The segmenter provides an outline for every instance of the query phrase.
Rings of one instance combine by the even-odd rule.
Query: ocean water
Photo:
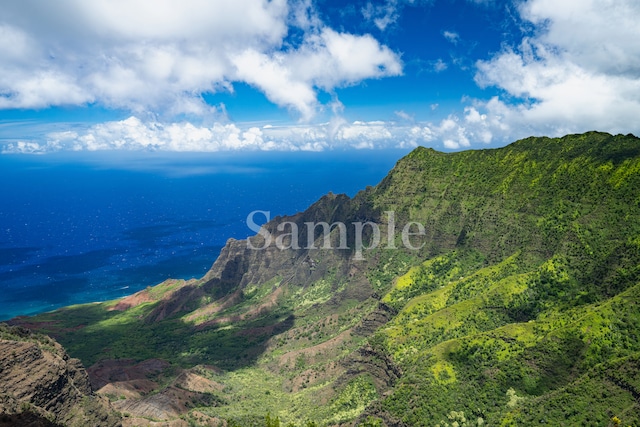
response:
[[[166,154],[148,153],[116,153],[62,154],[39,156],[0,155],[0,320],[47,311],[66,305],[119,298],[169,278],[200,278],[212,265],[228,238],[242,239],[254,233],[246,225],[247,214],[255,210],[270,211],[273,216],[300,212],[328,191],[352,195],[369,185],[376,185],[406,151],[354,151],[319,153]]]

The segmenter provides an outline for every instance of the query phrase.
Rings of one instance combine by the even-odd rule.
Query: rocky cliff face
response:
[[[107,402],[92,394],[88,375],[79,360],[70,358],[60,345],[52,339],[44,335],[34,334],[23,328],[0,325],[0,425],[24,425],[45,426],[54,425],[85,426],[89,425],[102,426],[120,426],[119,418],[112,413]]]
[[[305,211],[291,216],[274,218],[262,229],[270,235],[270,243],[266,243],[262,235],[253,236],[249,241],[230,239],[209,271],[201,280],[186,283],[163,298],[145,318],[146,324],[155,324],[168,318],[191,313],[189,321],[201,317],[212,317],[211,321],[198,325],[199,330],[222,323],[254,319],[274,308],[276,300],[280,299],[283,285],[295,285],[297,289],[310,287],[330,274],[338,278],[348,278],[351,285],[337,298],[336,304],[345,299],[364,301],[376,293],[366,277],[366,264],[353,260],[354,236],[352,227],[353,222],[379,221],[381,213],[371,207],[367,200],[369,192],[362,192],[352,199],[345,195],[328,194],[324,196]],[[246,290],[253,285],[268,283],[275,280],[279,283],[270,300],[237,316],[217,318],[212,315],[239,304],[246,298]],[[341,223],[350,228],[346,236],[345,249],[341,249],[337,230],[332,228],[330,235],[332,249],[318,250],[325,245],[323,231],[320,225],[313,229],[314,236],[308,237],[309,229],[306,224]],[[293,224],[297,233],[292,231],[291,225],[278,229],[282,223]],[[292,242],[289,234],[296,234],[297,244]],[[205,307],[202,302],[205,298],[212,302]]]

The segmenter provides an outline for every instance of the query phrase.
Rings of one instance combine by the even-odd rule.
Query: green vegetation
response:
[[[615,417],[626,426],[640,423],[634,367],[639,353],[640,315],[637,310],[640,260],[636,238],[640,231],[640,176],[637,172],[640,143],[636,138],[593,133],[556,139],[527,139],[498,150],[447,155],[418,149],[408,157],[413,164],[406,167],[425,173],[419,206],[398,198],[397,186],[406,186],[403,168],[393,171],[381,186],[412,221],[422,214],[421,206],[429,206],[433,213],[425,217],[440,230],[448,230],[454,251],[442,251],[398,280],[384,299],[401,312],[376,334],[382,343],[404,372],[390,396],[382,400],[379,411],[410,425],[452,425],[529,425],[543,423],[554,425],[607,425]],[[452,197],[442,198],[443,191]]]
[[[527,138],[500,149],[444,154],[420,147],[404,158],[379,185],[352,198],[328,195],[291,221],[384,221],[386,211],[395,211],[398,230],[411,220],[425,224],[424,247],[418,251],[380,248],[366,253],[366,261],[353,261],[348,250],[245,253],[241,242],[227,247],[231,255],[216,264],[210,277],[191,283],[167,283],[148,291],[152,298],[124,311],[108,311],[116,302],[73,307],[28,319],[58,338],[70,353],[90,365],[103,358],[166,359],[177,369],[210,364],[222,370],[212,377],[221,387],[217,406],[196,408],[201,414],[228,420],[232,426],[325,425],[349,422],[364,426],[398,425],[480,426],[513,425],[640,425],[640,140],[636,137],[593,132],[561,138]]]

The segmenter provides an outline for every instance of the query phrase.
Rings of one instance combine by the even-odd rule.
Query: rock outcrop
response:
[[[121,425],[120,420],[111,409],[108,401],[93,394],[87,373],[79,360],[70,358],[64,350],[56,341],[45,335],[35,334],[24,328],[7,326],[0,323],[0,425],[69,426],[102,426],[113,427]]]

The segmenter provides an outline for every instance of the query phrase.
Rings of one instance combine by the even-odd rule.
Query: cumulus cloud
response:
[[[612,132],[639,132],[640,102],[640,41],[640,4],[634,0],[568,0],[560,3],[549,0],[529,0],[520,6],[520,17],[539,28],[534,36],[524,38],[518,46],[507,46],[499,54],[488,60],[478,62],[476,80],[480,86],[495,86],[520,102],[508,103],[503,99],[493,99],[480,106],[492,121],[501,123],[501,132],[508,128],[515,137],[524,136],[528,132],[556,135],[595,129]]]
[[[337,32],[325,26],[316,15],[309,0],[190,0],[186,3],[178,0],[157,0],[151,8],[145,0],[62,0],[55,2],[24,1],[3,3],[0,18],[0,108],[44,108],[49,106],[98,104],[111,108],[127,109],[135,113],[158,111],[171,115],[182,113],[204,115],[211,109],[203,100],[202,94],[233,90],[234,82],[244,82],[259,88],[273,103],[291,109],[307,120],[317,111],[317,90],[331,91],[337,87],[356,83],[363,80],[401,74],[402,67],[399,56],[370,36]],[[304,33],[299,43],[292,45],[286,37],[293,28]],[[312,70],[298,65],[303,62],[331,64]]]
[[[545,26],[545,30],[537,37],[540,43],[560,48],[564,57],[579,66],[590,71],[618,75],[631,75],[637,78],[640,74],[640,28],[637,24],[640,16],[640,3],[633,0],[576,0],[564,2],[560,5],[550,0],[536,0],[524,4],[521,9],[522,17],[539,26]]]
[[[61,132],[49,131],[42,139],[13,138],[2,147],[3,152],[42,152],[62,150],[140,150],[163,151],[290,150],[320,151],[346,147],[357,148],[410,147],[422,144],[450,150],[507,142],[534,134],[556,135],[591,130],[640,134],[640,25],[640,4],[634,0],[528,0],[519,3],[518,15],[532,31],[512,44],[504,44],[501,51],[476,63],[475,82],[482,87],[499,88],[499,95],[486,99],[463,98],[460,111],[423,123],[424,111],[397,111],[394,121],[346,121],[334,89],[359,83],[363,80],[403,74],[400,56],[370,35],[353,35],[325,26],[314,11],[311,0],[190,0],[189,8],[174,0],[158,0],[152,12],[142,0],[61,0],[53,4],[25,0],[3,4],[0,19],[0,109],[93,104],[131,110],[131,118]],[[149,111],[162,111],[169,115],[183,114],[205,115],[216,109],[204,102],[202,94],[232,90],[235,82],[245,82],[261,90],[273,103],[296,112],[304,121],[291,126],[262,126],[222,123],[205,126],[144,114]],[[405,7],[421,0],[382,0],[364,7],[362,14],[382,31],[390,27]],[[334,117],[326,123],[308,124],[320,109],[333,111]],[[426,99],[429,118],[439,114],[444,108]],[[445,31],[441,34],[453,44],[461,40],[457,32]],[[448,69],[443,60],[429,62],[435,72]],[[326,91],[332,100],[321,106],[317,92]],[[293,28],[297,37],[288,37]]]
[[[189,152],[204,152],[223,151],[259,148],[263,149],[278,148],[269,146],[262,138],[263,134],[259,128],[253,127],[243,130],[234,124],[223,124],[217,123],[210,127],[198,127],[188,122],[166,124],[155,122],[144,122],[138,118],[133,116],[125,120],[97,124],[82,132],[73,131],[55,132],[49,134],[46,143],[40,146],[40,152],[67,150],[77,151],[120,150],[176,151]],[[21,146],[10,146],[8,151],[19,151]],[[34,150],[33,144],[28,144],[27,149]],[[292,148],[282,146],[282,150]]]
[[[335,87],[350,85],[367,78],[378,78],[391,75],[398,75],[403,71],[397,55],[388,48],[379,44],[374,38],[368,35],[360,36],[337,32],[325,27],[321,32],[309,35],[297,50],[273,55],[269,55],[252,50],[247,50],[231,58],[240,79],[258,87],[275,103],[293,108],[301,113],[304,118],[310,118],[315,110],[316,94],[313,88],[320,88],[330,93]]]
[[[559,2],[552,0],[528,0],[517,3],[518,16],[530,31],[514,44],[505,43],[501,52],[477,62],[475,80],[480,87],[496,87],[503,93],[489,99],[464,99],[462,112],[452,114],[439,123],[429,127],[447,148],[458,149],[489,142],[507,142],[534,134],[559,135],[596,129],[616,133],[640,133],[640,53],[640,3],[634,0],[570,0]],[[371,3],[363,11],[365,18],[375,23],[383,31],[388,24],[383,20],[381,25],[375,20],[393,16],[389,22],[395,22],[398,12],[410,2],[400,0],[387,0],[374,7]],[[460,33],[447,30],[442,32],[443,37],[454,45],[461,42]],[[434,72],[446,71],[448,65],[442,60],[432,62]],[[492,2],[468,0],[475,3],[488,4]]]
[[[124,120],[97,124],[84,129],[50,132],[40,141],[19,140],[5,144],[2,153],[43,153],[61,151],[95,151],[122,150],[130,151],[179,152],[261,151],[321,151],[339,149],[409,148],[427,144],[446,149],[455,149],[469,147],[472,140],[482,133],[487,125],[485,116],[473,109],[461,120],[451,115],[437,123],[418,123],[405,113],[398,111],[398,117],[405,119],[402,123],[387,121],[357,121],[349,122],[338,116],[328,122],[317,124],[302,124],[281,126],[265,125],[261,127],[216,123],[211,126],[196,126],[189,122],[167,123],[148,121],[132,116]]]

